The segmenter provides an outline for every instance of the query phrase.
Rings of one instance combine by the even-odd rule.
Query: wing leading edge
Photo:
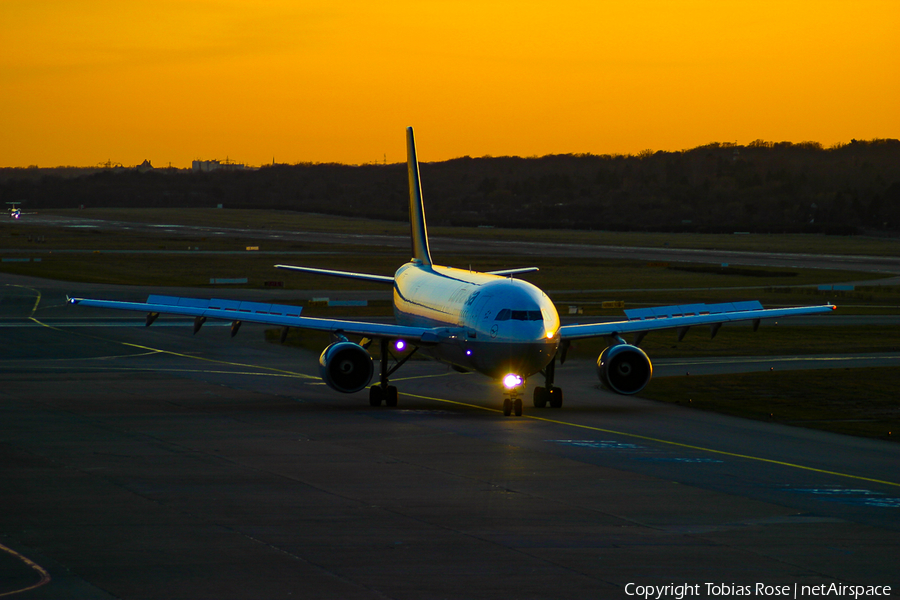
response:
[[[758,301],[737,303],[684,305],[625,311],[629,320],[575,325],[560,326],[559,333],[561,340],[573,340],[593,337],[612,336],[629,333],[643,333],[656,330],[671,329],[703,325],[720,325],[727,322],[750,321],[772,318],[805,315],[827,314],[837,309],[835,305],[829,305],[775,309],[764,309]]]
[[[372,338],[400,338],[425,344],[437,342],[447,332],[443,329],[401,326],[401,325],[314,318],[300,316],[301,307],[214,299],[210,300],[151,295],[145,303],[73,298],[68,299],[69,303],[75,305],[124,310],[154,314],[169,314],[255,323],[364,336]]]

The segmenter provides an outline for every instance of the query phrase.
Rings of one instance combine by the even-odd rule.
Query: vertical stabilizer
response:
[[[412,245],[412,258],[424,265],[432,265],[428,241],[418,161],[417,160],[413,128],[408,126],[407,131],[408,168],[410,202],[409,207]]]

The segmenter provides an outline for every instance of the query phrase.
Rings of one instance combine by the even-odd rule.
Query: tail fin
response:
[[[412,259],[424,265],[431,265],[432,263],[428,241],[418,162],[417,159],[413,128],[407,127],[408,168],[410,203],[409,207],[412,244]]]

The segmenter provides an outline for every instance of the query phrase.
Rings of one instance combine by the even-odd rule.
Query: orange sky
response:
[[[156,166],[190,166],[191,159],[232,159],[250,164],[309,161],[355,163],[405,160],[404,126],[415,125],[421,160],[434,161],[465,155],[541,155],[555,153],[635,153],[644,149],[679,150],[715,141],[745,144],[753,140],[833,143],[900,135],[900,0],[749,0],[433,1],[164,0],[151,2],[84,0],[1,0],[0,5],[0,166],[94,165],[110,159],[128,166],[149,159]]]

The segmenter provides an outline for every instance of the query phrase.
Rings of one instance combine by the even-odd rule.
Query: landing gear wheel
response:
[[[534,389],[534,407],[543,408],[548,405],[553,408],[561,408],[563,403],[562,389],[553,385],[555,374],[556,357],[554,357],[546,367],[544,371],[545,381],[545,386],[539,386]]]
[[[375,385],[370,387],[369,400],[370,406],[376,407],[380,406],[384,396],[382,389],[380,385]]]
[[[545,408],[547,404],[548,400],[548,396],[546,388],[542,387],[535,387],[533,394],[533,403],[534,407],[539,408]]]
[[[394,386],[388,386],[386,391],[385,400],[385,405],[389,407],[396,407],[398,403],[398,389]]]
[[[550,406],[554,408],[561,408],[563,404],[563,398],[562,389],[558,387],[551,387],[548,394]]]
[[[523,403],[521,399],[520,398],[516,398],[513,403],[515,416],[520,416],[522,415]]]
[[[398,389],[394,386],[390,386],[384,387],[379,384],[371,386],[369,397],[370,406],[376,407],[380,406],[383,401],[387,407],[396,407],[398,403]]]
[[[504,416],[510,416],[512,412],[512,402],[509,398],[505,398],[503,402],[503,412]]]

